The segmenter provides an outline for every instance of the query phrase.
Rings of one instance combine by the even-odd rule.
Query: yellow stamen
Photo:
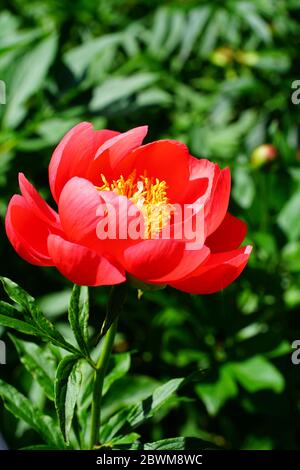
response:
[[[168,187],[165,181],[161,181],[157,178],[152,177],[148,177],[146,173],[142,176],[136,177],[135,169],[126,180],[122,174],[117,180],[113,180],[110,184],[106,179],[105,175],[101,174],[102,186],[96,187],[99,191],[113,191],[119,195],[125,196],[137,206],[143,214],[145,223],[145,238],[153,238],[166,226],[171,217],[173,206],[169,202],[167,191]]]

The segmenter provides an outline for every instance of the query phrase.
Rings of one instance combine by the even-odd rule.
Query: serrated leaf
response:
[[[89,352],[87,344],[88,338],[88,329],[89,307],[89,302],[88,287],[83,287],[75,285],[73,289],[70,301],[69,308],[69,313],[68,318],[74,335],[78,345],[80,349],[85,356],[89,357]]]
[[[55,448],[61,449],[65,447],[61,435],[57,426],[53,419],[46,415],[43,415],[41,411],[34,406],[29,400],[12,386],[6,383],[0,379],[0,395],[4,401],[5,406],[13,415],[29,424],[30,427],[40,434],[44,441]]]
[[[53,356],[51,361],[46,351],[42,348],[33,343],[20,340],[10,334],[10,336],[17,350],[21,360],[25,367],[32,376],[40,385],[50,400],[54,400],[54,379],[55,369],[53,361]]]
[[[58,367],[56,372],[55,387],[55,404],[61,430],[65,440],[68,441],[70,428],[72,423],[76,401],[79,393],[81,380],[81,374],[78,368],[78,362],[81,357],[74,355],[68,355],[63,358]]]

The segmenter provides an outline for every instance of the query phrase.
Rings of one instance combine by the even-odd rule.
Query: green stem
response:
[[[90,447],[92,449],[99,444],[99,436],[101,421],[101,407],[103,387],[104,380],[107,368],[113,345],[117,329],[118,318],[116,318],[110,327],[106,334],[104,344],[102,349],[101,354],[95,367],[95,372],[93,389],[92,412],[91,424]]]

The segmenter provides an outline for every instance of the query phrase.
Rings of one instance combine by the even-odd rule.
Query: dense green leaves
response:
[[[299,170],[299,106],[291,100],[300,94],[294,81],[298,78],[299,34],[299,2],[269,0],[167,2],[164,6],[159,0],[132,1],[106,0],[74,2],[71,14],[67,1],[54,8],[54,0],[36,0],[31,3],[12,0],[0,14],[0,77],[6,84],[6,105],[0,105],[0,213],[3,222],[10,196],[19,192],[16,175],[22,171],[56,210],[49,191],[47,176],[49,160],[54,148],[67,130],[80,121],[91,121],[95,128],[125,131],[132,127],[149,123],[149,133],[144,142],[170,137],[185,142],[194,156],[207,158],[231,169],[232,181],[230,212],[248,224],[248,242],[254,245],[249,265],[234,284],[217,295],[192,297],[168,288],[160,292],[146,292],[139,301],[133,288],[129,290],[128,301],[119,321],[119,330],[104,386],[102,429],[116,446],[151,446],[169,436],[194,436],[227,448],[266,449],[298,448],[300,428],[297,420],[299,380],[298,367],[291,363],[291,342],[300,337]],[[7,348],[7,366],[1,366],[1,374],[26,394],[34,405],[55,417],[49,382],[44,381],[45,356],[35,371],[34,361],[42,351],[57,365],[66,352],[86,357],[86,346],[92,349],[105,315],[108,288],[92,289],[89,342],[86,333],[86,318],[79,301],[70,317],[72,329],[66,317],[72,286],[53,269],[30,266],[16,255],[8,241],[2,224],[0,250],[2,274],[17,281],[36,297],[38,308],[14,286],[12,303],[0,303],[0,336]],[[151,396],[156,388],[173,377],[182,377],[199,368],[205,370],[204,381],[185,388],[185,398],[170,397],[154,416],[139,427],[140,438],[125,425],[132,408]],[[69,433],[70,447],[86,446],[91,408],[92,369],[85,361],[78,364],[85,390],[81,387],[75,408],[74,432]],[[31,438],[30,425],[18,420],[15,433],[7,412],[0,406],[1,432],[13,448],[26,446]],[[262,144],[273,144],[278,152],[276,159],[260,168],[253,168],[253,151]],[[6,335],[12,331],[19,342],[27,339],[37,345],[19,348],[23,365]],[[109,327],[116,306],[106,318],[103,331]],[[76,393],[72,392],[68,414],[72,415]],[[179,446],[192,445],[190,440],[174,442]],[[37,444],[46,442],[43,436],[34,436]],[[78,376],[74,373],[74,381],[68,380],[77,389]],[[95,359],[100,356],[97,347],[90,355]],[[133,351],[130,372],[128,351]]]
[[[64,446],[61,436],[55,422],[48,416],[41,413],[25,396],[21,394],[13,387],[0,380],[0,395],[4,402],[6,408],[14,415],[18,418],[23,420],[27,423],[41,435],[44,440],[54,448],[63,448]]]

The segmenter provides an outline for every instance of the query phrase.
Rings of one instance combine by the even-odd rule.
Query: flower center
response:
[[[171,217],[173,206],[169,202],[167,191],[168,187],[165,181],[161,181],[157,178],[147,176],[146,172],[141,176],[137,177],[135,169],[126,179],[121,175],[117,180],[113,180],[111,183],[107,181],[105,175],[101,174],[103,185],[96,188],[100,191],[113,191],[119,195],[125,196],[137,206],[142,213],[144,218],[145,228],[144,238],[154,238],[167,224]]]

